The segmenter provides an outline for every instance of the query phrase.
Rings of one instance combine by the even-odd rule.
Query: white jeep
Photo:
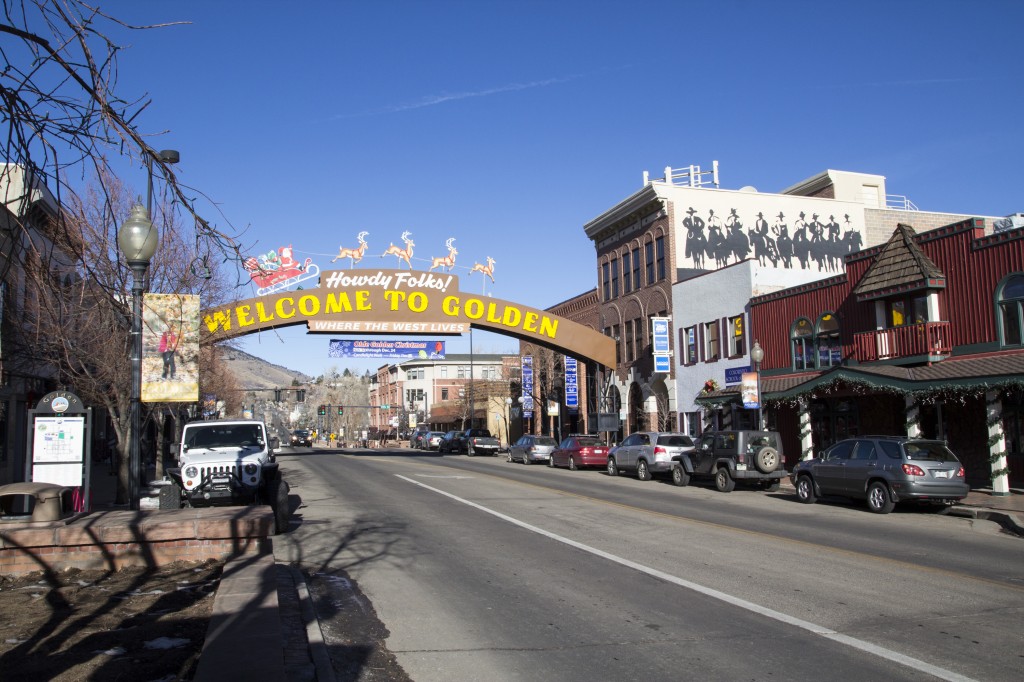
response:
[[[274,510],[275,533],[285,532],[289,521],[288,486],[281,476],[273,451],[279,447],[279,438],[268,437],[266,425],[260,420],[215,420],[190,422],[184,426],[181,442],[178,446],[178,465],[167,469],[171,482],[160,489],[160,509],[177,509],[187,507],[267,504]]]

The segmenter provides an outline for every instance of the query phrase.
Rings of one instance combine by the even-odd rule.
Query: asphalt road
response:
[[[799,504],[789,495],[740,490],[726,495],[699,484],[681,489],[664,482],[512,464],[501,458],[418,455],[409,451],[317,452],[281,456],[284,473],[300,501],[290,533],[275,538],[275,553],[313,573],[343,574],[358,584],[362,608],[377,615],[387,630],[387,646],[413,680],[571,680],[785,679],[790,680],[941,679],[1018,680],[1024,641],[1024,539],[1003,534],[995,523],[910,511],[875,516],[856,503]]]

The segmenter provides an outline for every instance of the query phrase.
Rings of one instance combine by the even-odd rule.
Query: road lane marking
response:
[[[859,650],[950,682],[975,682],[973,679],[878,645],[840,633],[831,629],[775,610],[700,584],[646,566],[526,523],[497,511],[402,475],[396,474],[398,478],[491,515],[502,520],[558,542],[612,562],[748,611],[806,631],[824,638]]]

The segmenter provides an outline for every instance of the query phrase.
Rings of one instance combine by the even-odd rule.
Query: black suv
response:
[[[692,477],[713,478],[716,488],[722,492],[731,492],[736,487],[737,481],[753,483],[764,490],[775,491],[780,487],[780,479],[787,477],[780,435],[773,431],[730,430],[706,432],[700,436],[694,450],[673,457],[675,463],[671,470],[672,483],[679,486],[686,486]]]
[[[899,501],[919,501],[942,513],[967,495],[970,489],[965,480],[964,467],[943,441],[891,436],[865,436],[840,441],[813,459],[801,461],[790,474],[800,501],[811,504],[824,495],[834,495],[866,500],[870,511],[881,514],[889,513]]]

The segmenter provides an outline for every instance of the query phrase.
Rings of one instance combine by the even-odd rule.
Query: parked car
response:
[[[312,447],[313,443],[312,434],[310,430],[303,429],[293,430],[290,436],[290,444],[293,446],[301,446]]]
[[[620,444],[609,451],[606,468],[609,476],[617,476],[620,471],[635,471],[638,478],[643,481],[651,480],[655,474],[663,474],[670,473],[674,466],[678,466],[679,456],[694,449],[694,440],[686,434],[670,432],[636,432],[625,438]]]
[[[812,504],[820,496],[833,495],[866,500],[870,511],[881,514],[891,512],[896,503],[910,501],[926,504],[940,513],[946,511],[969,493],[964,467],[943,441],[891,436],[866,436],[839,441],[814,459],[802,461],[794,469],[791,475],[799,501]]]
[[[432,431],[424,435],[421,442],[423,449],[430,450],[438,450],[440,443],[446,435],[444,432]]]
[[[557,447],[552,451],[547,463],[551,467],[567,467],[571,470],[576,470],[581,467],[605,467],[609,449],[597,436],[570,436],[562,440]]]
[[[461,435],[459,441],[461,449],[469,456],[481,455],[490,456],[495,456],[500,448],[498,440],[492,436],[488,429],[471,428],[473,429],[466,429]]]
[[[426,449],[425,440],[430,431],[425,425],[420,425],[409,435],[410,444],[410,448],[419,449]]]
[[[548,462],[552,451],[558,446],[557,442],[552,437],[528,434],[523,436],[509,447],[508,462],[516,462],[520,461],[524,464],[529,464],[537,462]]]
[[[737,482],[752,483],[763,489],[771,491],[778,490],[781,479],[787,477],[781,438],[778,432],[747,430],[708,431],[699,437],[693,450],[678,455],[678,464],[671,469],[672,483],[685,487],[693,477],[712,478],[718,491],[729,492],[735,489]]]
[[[444,434],[443,438],[439,441],[438,448],[438,453],[456,453],[460,452],[460,442],[461,431],[449,431]]]

